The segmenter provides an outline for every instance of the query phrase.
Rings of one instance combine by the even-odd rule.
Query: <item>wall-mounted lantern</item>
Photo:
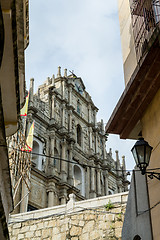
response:
[[[146,173],[152,180],[154,176],[156,178],[159,180],[160,180],[160,173],[154,172],[147,172],[146,169],[148,167],[150,160],[151,153],[153,148],[143,139],[145,138],[140,138],[135,144],[131,150],[132,153],[136,163],[136,165],[140,170],[143,176]]]

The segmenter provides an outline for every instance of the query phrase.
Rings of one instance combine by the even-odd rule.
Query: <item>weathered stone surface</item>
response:
[[[93,230],[95,225],[95,221],[92,220],[92,221],[87,222],[84,227],[83,229],[83,233],[92,231]]]
[[[84,216],[84,219],[87,220],[91,220],[96,218],[97,216],[93,214],[88,215],[88,214]]]
[[[23,224],[19,223],[15,223],[13,226],[13,228],[17,229],[15,228],[21,228],[21,225]]]
[[[79,236],[81,234],[82,230],[82,228],[80,227],[73,226],[70,231],[70,235],[73,236]]]
[[[34,231],[29,231],[25,233],[25,237],[28,238],[32,238],[34,235]]]
[[[31,220],[27,220],[21,223],[9,223],[10,240],[55,240],[115,240],[121,240],[121,235],[124,213],[125,209],[124,207],[122,212],[121,204],[117,205],[116,214],[105,211],[105,208],[103,207],[91,210],[88,210],[80,212],[76,212],[71,214],[67,214],[62,216],[55,216],[47,218],[41,218],[37,220],[33,220],[31,214]]]

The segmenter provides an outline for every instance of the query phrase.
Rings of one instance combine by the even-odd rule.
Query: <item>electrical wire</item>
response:
[[[77,164],[83,167],[88,167],[93,168],[99,170],[110,170],[106,167],[99,167],[91,165],[80,163],[78,162],[60,158],[58,157],[54,157],[49,155],[37,153],[31,152],[26,152],[32,155],[45,157],[48,158],[62,161],[67,162],[73,164]],[[113,169],[112,167],[111,171],[118,171],[123,172],[121,171],[126,172],[126,171],[128,172],[132,172],[133,170],[126,170],[122,169],[123,170],[117,169]],[[22,150],[11,147],[9,147],[5,145],[0,145],[2,147],[10,148],[16,151],[23,152]],[[141,171],[137,169],[138,170],[134,170],[134,171]]]
[[[150,211],[158,205],[160,204],[160,201],[158,202],[150,208],[146,210],[138,212],[138,215],[141,215],[149,211]]]
[[[110,170],[106,167],[99,167],[86,164],[80,163],[78,162],[80,161],[73,161],[65,159],[63,159],[59,157],[54,157],[49,155],[43,154],[38,153],[30,152],[27,151],[27,153],[35,156],[39,156],[48,158],[62,161],[67,162],[73,164],[77,164],[83,167],[88,167],[100,170]],[[116,171],[131,172],[136,171],[134,172],[139,172],[142,170],[138,169],[125,169],[127,170],[121,169],[122,170],[118,169],[113,169],[112,167],[111,171]],[[4,145],[0,145],[2,147],[10,148],[16,151],[22,152],[26,152],[25,151],[11,147]],[[152,169],[147,169],[147,171],[160,170],[160,168],[150,168]]]

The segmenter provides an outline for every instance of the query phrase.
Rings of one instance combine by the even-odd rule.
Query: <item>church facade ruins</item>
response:
[[[43,85],[39,86],[37,93],[34,95],[34,79],[30,80],[29,100],[26,129],[27,132],[34,120],[34,131],[32,157],[32,165],[30,175],[30,191],[27,198],[21,202],[17,208],[16,212],[22,212],[65,204],[67,203],[69,194],[74,193],[77,201],[117,193],[128,191],[128,183],[124,156],[121,165],[117,150],[116,153],[116,160],[113,160],[111,150],[106,152],[106,143],[107,137],[104,131],[103,121],[97,122],[96,117],[98,109],[94,104],[89,94],[85,89],[82,79],[74,74],[67,75],[67,69],[64,70],[64,76],[61,75],[61,69],[59,66],[57,77],[47,78]],[[24,198],[23,191],[19,191],[20,199]]]

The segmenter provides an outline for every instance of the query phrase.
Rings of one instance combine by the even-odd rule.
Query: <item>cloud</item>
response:
[[[26,75],[27,85],[29,88],[29,78],[34,77],[35,79],[35,89],[44,82],[47,77],[57,73],[57,67],[60,65],[62,69],[74,70],[77,76],[81,76],[84,83],[95,104],[99,109],[98,118],[103,118],[106,123],[113,110],[124,88],[122,65],[122,56],[121,52],[119,26],[117,11],[117,0],[108,1],[104,0],[55,0],[37,1],[35,0],[30,2],[30,44],[26,51]],[[125,148],[115,140],[116,145],[118,146],[126,152],[126,146]],[[114,139],[110,142],[114,145]]]

